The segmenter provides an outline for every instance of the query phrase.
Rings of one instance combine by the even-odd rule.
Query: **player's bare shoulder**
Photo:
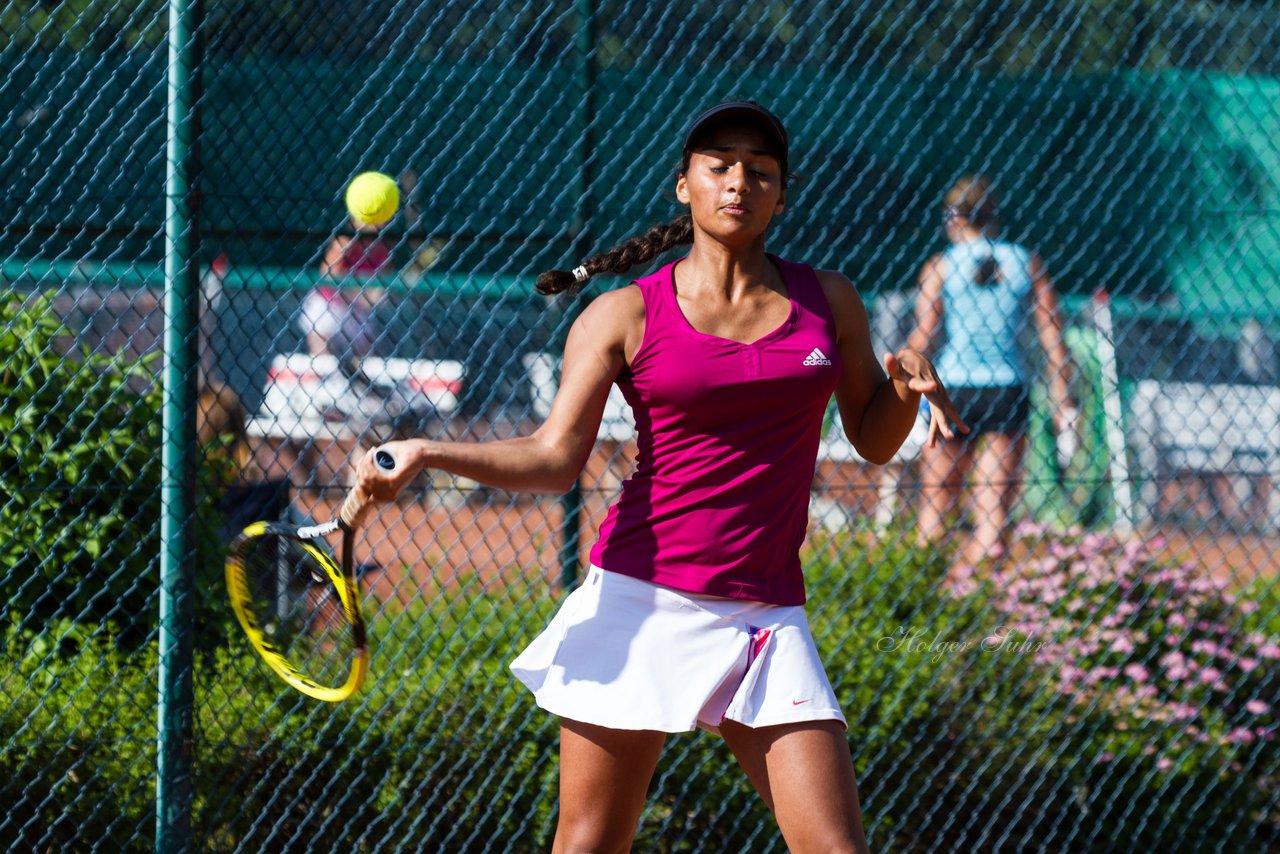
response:
[[[606,291],[595,297],[583,312],[576,325],[601,349],[621,351],[628,365],[643,339],[645,323],[645,310],[643,297],[639,287],[632,284],[617,289]]]
[[[857,296],[857,291],[851,280],[842,272],[831,270],[814,269],[814,271],[828,299],[846,299]]]
[[[863,321],[866,316],[865,306],[855,286],[845,274],[837,271],[815,269],[815,273],[830,307],[838,328],[842,330],[850,329],[849,324]]]

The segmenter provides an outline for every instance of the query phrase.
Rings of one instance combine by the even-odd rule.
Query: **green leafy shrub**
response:
[[[1081,703],[1059,690],[1055,669],[1036,659],[1047,647],[1011,642],[1013,631],[995,590],[958,597],[939,588],[948,556],[907,545],[905,530],[877,535],[814,536],[806,551],[813,630],[850,724],[849,736],[872,847],[902,851],[1105,850],[1117,840],[1132,841],[1137,850],[1258,849],[1257,827],[1274,827],[1254,809],[1276,767],[1264,753],[1228,753],[1218,741],[1187,741],[1176,764],[1162,768],[1163,745],[1183,732],[1169,721],[1135,717],[1118,702]],[[547,621],[557,604],[543,596],[539,572],[531,584],[484,588],[475,579],[423,592],[428,603],[401,609],[370,602],[374,656],[370,679],[358,697],[339,705],[318,704],[285,688],[241,642],[207,650],[198,660],[193,829],[195,850],[548,850],[556,821],[557,725],[507,672],[507,663]],[[105,839],[117,850],[150,849],[154,823],[155,654],[150,645],[131,655],[80,626],[68,625],[67,652],[49,657],[48,649],[5,661],[0,686],[32,686],[0,718],[0,769],[0,846],[78,850]],[[697,732],[670,737],[637,838],[636,851],[784,851],[774,822],[720,740]]]
[[[355,850],[480,850],[491,840],[512,840],[513,850],[537,851],[549,847],[555,803],[557,722],[536,708],[530,696],[507,672],[506,665],[528,637],[520,630],[549,620],[553,602],[516,600],[513,591],[441,590],[429,607],[373,609],[371,675],[358,697],[339,705],[318,704],[288,691],[238,644],[211,656],[199,686],[202,730],[197,757],[198,796],[196,831],[204,848],[219,850],[240,845],[250,850],[305,850],[307,841],[323,837],[325,846]]]
[[[1026,657],[1010,644],[993,643],[995,625],[980,599],[949,596],[940,585],[951,559],[944,549],[915,547],[913,529],[896,527],[873,534],[855,532],[830,538],[810,537],[817,553],[811,566],[810,617],[829,674],[849,718],[849,734],[868,834],[876,846],[911,851],[982,850],[981,835],[995,826],[1005,830],[1027,825],[1026,798],[1055,777],[1052,768],[1034,766],[1023,777],[1011,776],[994,786],[982,779],[990,763],[1008,764],[1016,746],[1006,732],[1032,692],[1025,690]]]
[[[0,369],[0,429],[8,438],[0,449],[0,492],[7,498],[0,510],[0,562],[6,567],[4,596],[14,613],[30,615],[33,622],[61,616],[99,621],[108,619],[130,621],[140,615],[155,624],[147,603],[152,589],[143,582],[157,554],[156,536],[147,534],[159,518],[160,394],[148,365],[69,348],[69,333],[53,313],[51,301],[41,296],[23,304],[8,299],[0,305],[0,351],[7,355]]]
[[[73,347],[71,333],[58,319],[48,297],[33,297],[22,303],[9,297],[0,301],[0,409],[0,430],[7,439],[0,447],[0,583],[9,614],[20,615],[27,629],[38,631],[49,621],[63,618],[114,625],[120,642],[138,643],[152,635],[157,621],[158,556],[160,552],[161,394],[152,358],[131,359],[92,353],[85,346]],[[205,539],[197,569],[197,582],[205,593],[220,583],[220,554],[211,539],[217,527],[210,489],[200,489]],[[221,613],[202,606],[210,597],[198,596],[202,622],[219,623]],[[203,470],[200,485],[212,483],[212,472]]]
[[[117,851],[153,851],[156,745],[157,659],[153,645],[123,652],[110,632],[63,619],[49,624],[44,632],[24,643],[7,645],[0,673],[0,813],[0,849],[12,851],[82,851],[94,846]]]

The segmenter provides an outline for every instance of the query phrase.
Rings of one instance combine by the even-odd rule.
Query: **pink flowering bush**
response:
[[[1052,687],[1082,713],[1109,714],[1116,735],[1093,761],[1107,763],[1122,750],[1155,757],[1157,770],[1170,771],[1187,762],[1221,764],[1223,773],[1277,768],[1277,708],[1280,704],[1280,646],[1275,637],[1251,628],[1258,601],[1233,595],[1225,579],[1215,578],[1198,562],[1174,563],[1159,557],[1163,542],[1121,541],[1109,535],[1079,532],[1058,538],[1027,525],[1019,532],[1035,539],[1031,557],[992,572],[987,584],[972,577],[956,588],[959,596],[983,590],[1009,634],[1040,641],[1033,660]]]
[[[1258,609],[1212,581],[1196,581],[1203,571],[1156,558],[1157,544],[1126,545],[1081,531],[1065,538],[1041,529],[1026,529],[1015,555],[1033,545],[1033,557],[994,574],[979,572],[957,579],[950,544],[917,547],[914,528],[906,524],[872,532],[811,533],[804,557],[810,597],[807,609],[833,685],[849,717],[849,738],[865,793],[865,818],[876,851],[1109,850],[1119,843],[1138,851],[1263,850],[1280,841],[1280,814],[1276,809],[1280,740],[1274,740],[1277,668],[1269,642],[1268,611],[1280,612],[1280,592],[1267,586],[1268,603]]]

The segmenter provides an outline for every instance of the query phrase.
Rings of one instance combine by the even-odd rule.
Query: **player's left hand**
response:
[[[955,439],[955,429],[967,434],[970,429],[960,418],[933,366],[929,359],[916,350],[905,348],[895,354],[885,353],[883,359],[886,372],[891,379],[906,386],[908,390],[922,394],[929,403],[930,421],[928,443],[931,447],[936,445],[940,434],[944,439]]]

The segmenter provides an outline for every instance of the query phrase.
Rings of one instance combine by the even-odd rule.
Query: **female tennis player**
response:
[[[951,247],[928,261],[921,270],[916,325],[907,345],[924,353],[934,353],[939,338],[946,338],[937,358],[937,371],[971,431],[960,441],[934,444],[922,450],[924,472],[918,534],[922,542],[935,541],[947,532],[947,518],[956,508],[964,479],[972,471],[972,507],[975,533],[960,557],[960,566],[972,567],[1007,550],[1009,512],[1018,487],[1030,409],[1029,390],[1031,375],[1020,343],[1028,326],[1034,325],[1045,357],[1057,435],[1074,435],[1079,409],[1070,396],[1070,364],[1056,294],[1041,259],[1028,249],[1001,239],[996,196],[988,179],[977,175],[960,178],[944,196],[943,223]],[[958,589],[966,589],[973,583],[962,577]]]
[[[688,255],[590,303],[567,338],[561,384],[547,420],[528,438],[465,444],[415,440],[384,445],[402,462],[390,476],[362,460],[358,479],[378,499],[390,500],[423,467],[434,467],[509,490],[564,491],[576,480],[591,452],[610,387],[616,381],[637,416],[637,466],[604,521],[584,583],[567,598],[550,624],[510,666],[541,706],[561,719],[560,815],[553,851],[628,851],[666,734],[701,727],[721,734],[776,818],[790,851],[868,851],[842,713],[818,656],[803,608],[805,593],[799,558],[824,411],[834,392],[846,430],[862,456],[882,463],[893,455],[912,426],[921,393],[932,402],[931,438],[953,436],[954,410],[929,361],[912,349],[885,356],[883,370],[871,350],[867,314],[848,278],[777,258],[764,251],[769,222],[783,210],[788,174],[788,134],[774,114],[752,102],[729,102],[702,113],[688,128],[674,191],[689,213],[586,261],[571,273],[551,270],[538,278],[539,291],[557,293],[601,272],[623,273],[678,245],[692,243]]]

